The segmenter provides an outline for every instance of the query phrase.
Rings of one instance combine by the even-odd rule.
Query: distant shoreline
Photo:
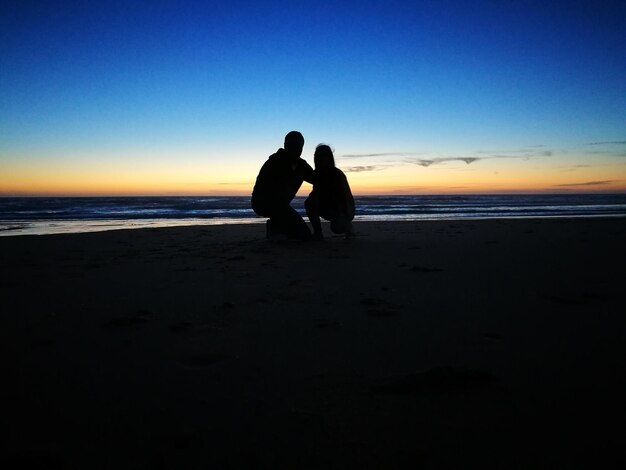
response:
[[[102,220],[65,220],[43,221],[12,221],[0,222],[0,237],[29,236],[40,236],[89,233],[123,230],[151,230],[165,228],[189,228],[207,226],[245,226],[265,223],[266,218],[254,217],[256,218],[236,219],[227,218],[221,219],[120,219]],[[626,218],[626,214],[589,214],[585,215],[517,216],[482,217],[425,217],[421,218],[384,216],[356,216],[355,225],[364,224],[387,222],[393,224],[397,223],[426,222],[467,222],[509,220],[573,220],[596,219],[615,219]]]
[[[165,226],[241,224],[262,223],[265,219],[259,217],[252,211],[248,197],[177,197],[125,197],[49,198],[5,198],[0,201],[0,235],[71,233],[134,228],[153,228]],[[540,218],[619,217],[626,216],[626,194],[552,195],[499,195],[409,196],[356,196],[356,221],[480,220],[485,219]],[[304,215],[303,198],[298,196],[291,204]]]

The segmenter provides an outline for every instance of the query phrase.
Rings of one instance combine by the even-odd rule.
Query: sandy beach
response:
[[[117,469],[122,468],[232,469],[461,468],[542,469],[571,468],[625,468],[626,324],[624,309],[626,219],[495,220],[359,223],[355,241],[330,236],[322,243],[267,242],[264,225],[181,227],[63,235],[0,237],[1,354],[3,383],[0,394],[4,435],[0,457],[1,468]]]

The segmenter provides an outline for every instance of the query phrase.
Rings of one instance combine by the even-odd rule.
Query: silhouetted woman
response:
[[[354,236],[352,222],[355,212],[355,203],[346,176],[340,169],[336,168],[332,149],[327,145],[321,144],[316,147],[314,155],[314,161],[315,165],[313,190],[305,202],[306,212],[314,231],[313,238],[323,240],[320,217],[330,221],[331,230],[338,234],[345,233],[347,239]]]

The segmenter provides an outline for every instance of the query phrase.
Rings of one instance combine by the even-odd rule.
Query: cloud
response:
[[[419,159],[421,160],[413,160],[408,162],[410,163],[414,163],[414,164],[422,166],[427,167],[436,162],[433,160]]]
[[[369,158],[384,157],[405,157],[401,160],[393,162],[389,162],[385,165],[367,165],[349,167],[343,171],[350,172],[375,171],[386,167],[405,164],[407,163],[424,167],[428,167],[450,162],[462,162],[468,165],[482,160],[505,159],[518,159],[527,160],[532,158],[549,157],[553,155],[552,150],[538,150],[545,148],[545,145],[535,145],[516,150],[500,152],[489,151],[477,151],[468,156],[459,156],[429,157],[434,154],[431,152],[382,152],[358,154],[345,154],[336,157],[340,159]]]
[[[452,160],[457,160],[467,163],[465,164],[470,164],[480,159],[476,157],[460,157]]]
[[[589,155],[595,155],[613,157],[626,157],[626,152],[619,152],[608,150],[595,150],[591,151],[587,151],[586,154]]]
[[[343,169],[344,172],[352,172],[357,173],[362,172],[375,171],[384,169],[384,167],[379,165],[367,165],[363,166],[356,166],[348,167]]]
[[[475,157],[448,157],[424,159],[415,159],[407,160],[407,162],[426,167],[437,164],[456,161],[460,161],[466,163],[468,165],[481,160],[504,159],[521,159],[526,160],[532,158],[553,156],[551,151],[542,151],[540,152],[527,152],[521,155],[501,154],[488,154],[487,156]]]
[[[553,151],[530,151],[512,151],[514,152],[500,153],[478,152],[481,153],[485,153],[491,155],[483,158],[501,158],[506,159],[510,158],[519,159],[527,159],[541,157],[549,157],[553,155]]]
[[[563,184],[555,185],[555,187],[567,187],[588,186],[600,186],[610,184],[618,181],[620,180],[602,180],[600,181],[590,181],[586,182],[578,183]]]
[[[359,158],[376,157],[380,157],[395,156],[393,157],[402,156],[408,156],[425,155],[427,152],[384,152],[380,153],[356,154],[346,154],[338,156],[337,158]]]
[[[564,172],[574,172],[581,168],[591,168],[592,166],[593,165],[585,164],[580,164],[576,165],[569,165],[556,167],[556,168],[560,169]]]
[[[586,150],[585,153],[589,155],[597,155],[609,157],[613,157],[622,158],[626,157],[626,152],[620,147],[626,145],[626,140],[618,140],[614,141],[605,141],[589,142],[582,145],[587,146],[599,147],[599,150]]]
[[[609,141],[589,142],[584,144],[584,145],[589,146],[608,145],[626,145],[626,140],[622,140],[624,141]]]
[[[469,165],[474,162],[483,159],[478,157],[447,157],[443,158],[423,159],[415,159],[407,160],[408,163],[410,163],[426,167],[437,164],[454,161],[461,161]]]

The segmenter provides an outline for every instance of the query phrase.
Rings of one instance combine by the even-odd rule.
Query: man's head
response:
[[[304,138],[300,132],[296,131],[290,131],[285,137],[284,144],[284,148],[292,157],[298,158],[301,156],[304,144]]]

